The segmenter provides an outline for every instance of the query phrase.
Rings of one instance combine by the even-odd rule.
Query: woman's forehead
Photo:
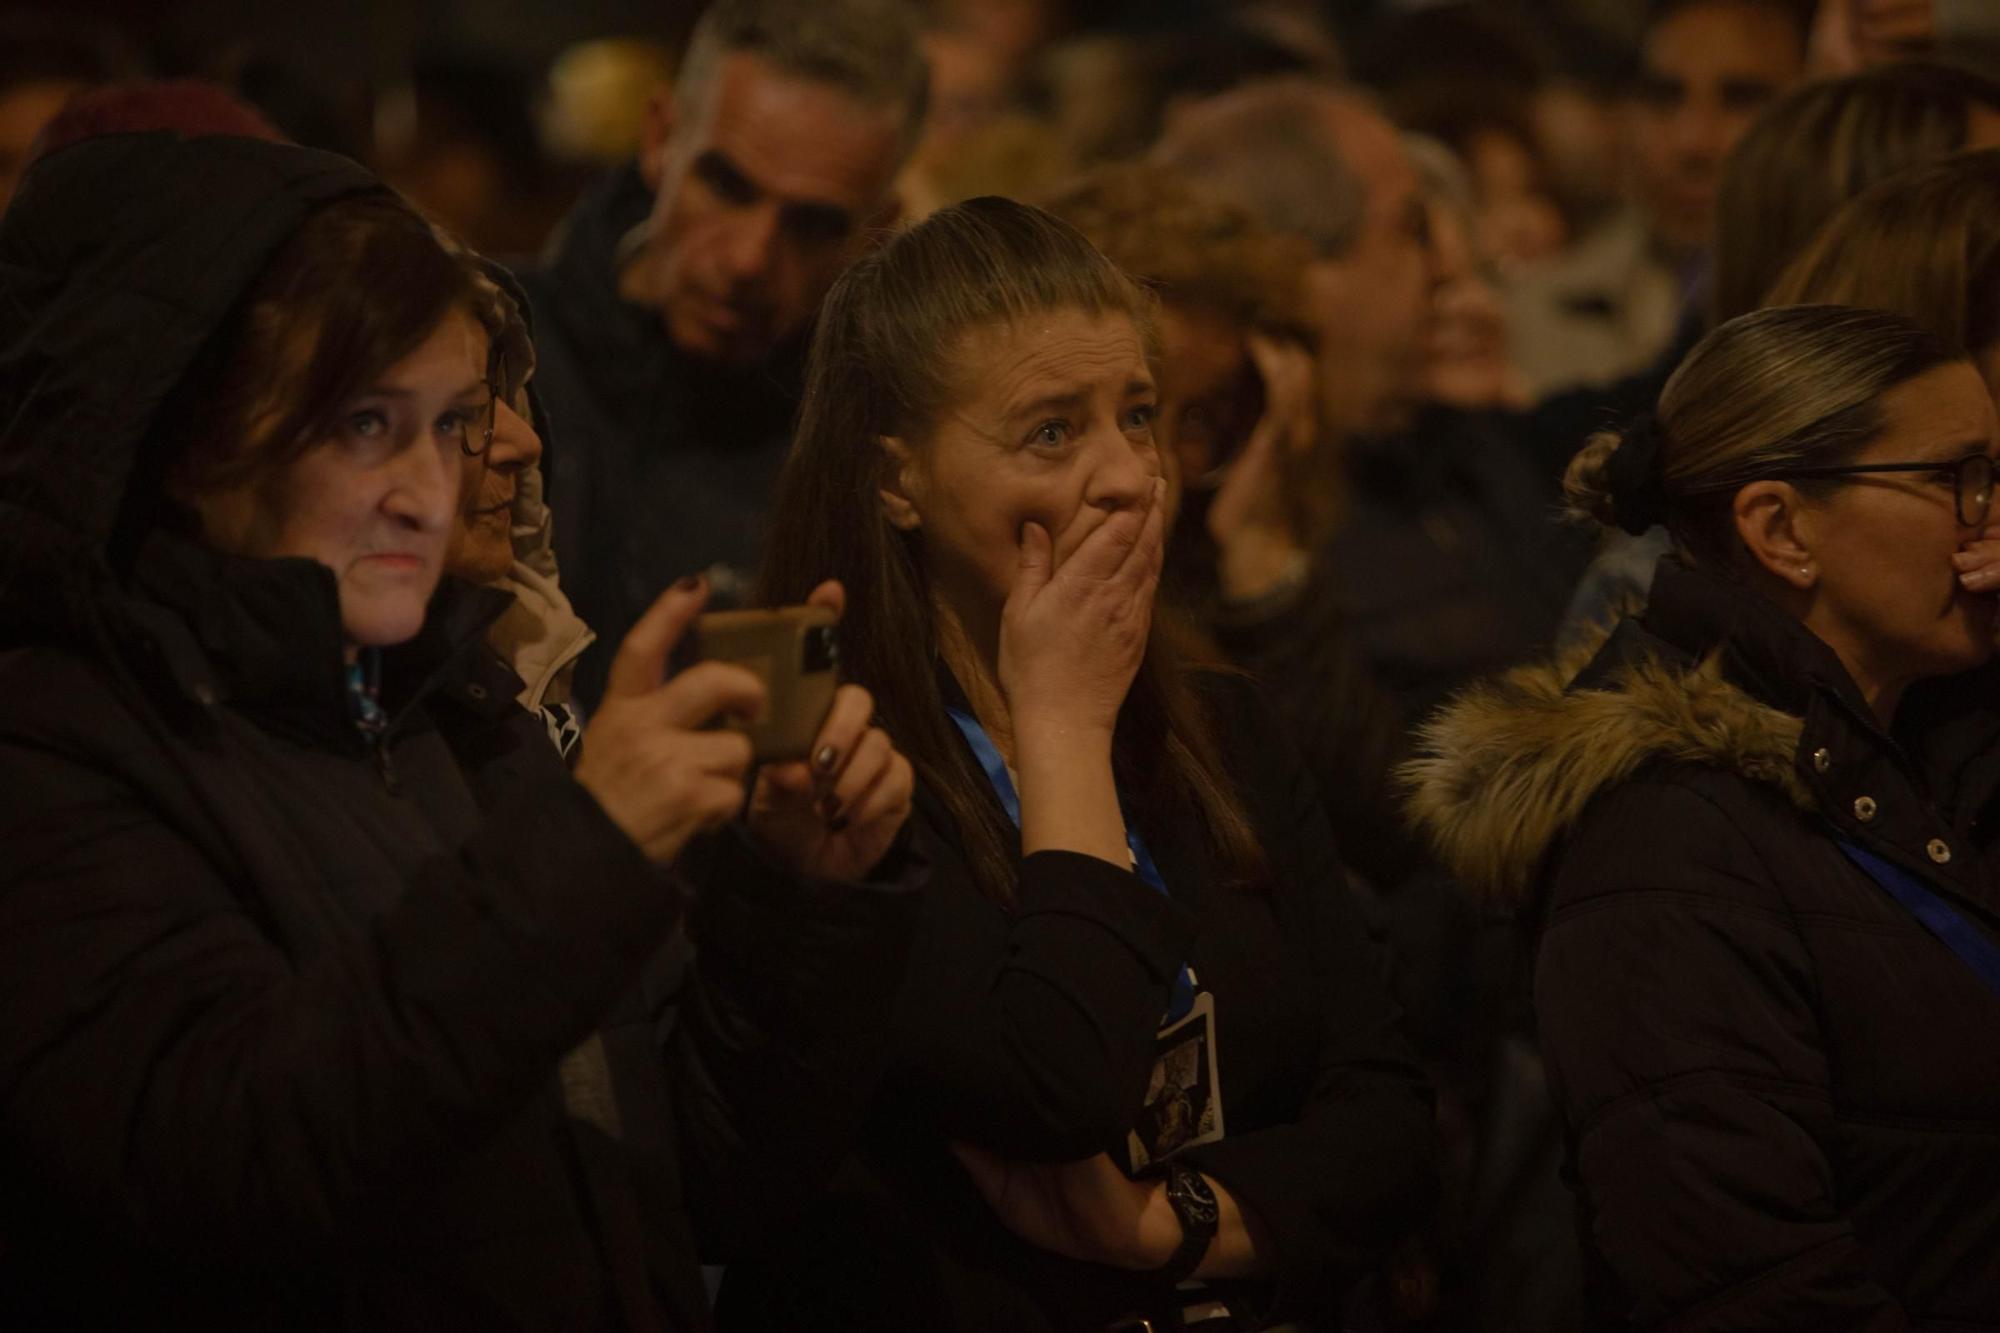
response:
[[[470,312],[456,306],[441,319],[424,341],[378,376],[378,387],[388,390],[427,390],[439,387],[431,381],[452,380],[447,390],[454,392],[475,382],[483,383],[489,370],[489,335],[483,324]]]
[[[964,398],[1003,407],[1022,398],[1107,388],[1120,393],[1132,382],[1152,383],[1142,336],[1132,318],[1120,312],[1093,313],[1079,310],[1058,310],[970,330],[957,343],[954,377]]]

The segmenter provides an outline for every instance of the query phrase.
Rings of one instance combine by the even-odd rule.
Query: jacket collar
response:
[[[179,693],[203,708],[225,703],[291,733],[343,743],[356,739],[348,700],[337,586],[330,570],[308,559],[250,559],[222,555],[178,534],[156,532],[143,541],[129,611]],[[471,685],[480,700],[496,692],[511,705],[512,690],[473,678],[486,675],[488,664],[476,662],[486,629],[513,603],[510,593],[444,580],[416,638],[383,654],[382,702],[394,729],[415,706],[438,690]]]
[[[629,247],[629,238],[646,223],[654,203],[634,162],[609,173],[588,190],[552,238],[543,260],[544,272],[563,299],[543,303],[536,314],[560,327],[565,339],[584,351],[593,375],[603,375],[636,358],[643,364],[629,368],[635,386],[654,371],[668,340],[653,312],[622,300],[618,291],[618,263]],[[611,354],[620,359],[609,363],[602,358]]]
[[[1466,690],[1418,731],[1415,759],[1404,768],[1411,815],[1466,887],[1489,899],[1517,903],[1532,895],[1548,855],[1596,796],[1654,762],[1686,763],[1731,772],[1826,820],[1835,830],[1932,877],[1972,884],[1975,857],[1952,854],[1940,862],[1932,844],[1955,848],[2000,787],[2000,725],[1989,702],[2000,687],[2000,671],[1992,668],[1912,688],[1893,739],[1880,730],[1836,655],[1805,627],[1751,591],[1668,559],[1661,561],[1646,614],[1623,622],[1606,638]]]

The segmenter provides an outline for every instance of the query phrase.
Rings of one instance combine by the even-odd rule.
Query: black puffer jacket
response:
[[[1663,560],[1646,615],[1622,625],[1580,676],[1560,665],[1526,669],[1464,696],[1426,732],[1416,808],[1465,880],[1499,894],[1546,895],[1535,1004],[1588,1238],[1601,1262],[1595,1302],[1609,1326],[1724,1330],[2000,1329],[2000,997],[1841,851],[1845,838],[1911,872],[1988,936],[2000,928],[2000,674],[1991,669],[1914,688],[1902,703],[1894,737],[1882,732],[1830,648],[1759,596]]]
[[[505,595],[442,589],[420,638],[384,654],[388,736],[371,746],[348,721],[333,576],[311,560],[236,560],[119,520],[136,460],[161,401],[265,261],[317,205],[380,186],[346,160],[279,145],[155,134],[96,139],[38,165],[0,229],[0,957],[0,1328],[667,1329],[707,1324],[696,1247],[725,1250],[805,1191],[844,1148],[866,1098],[915,903],[907,881],[841,889],[790,883],[735,836],[705,846],[695,968],[676,932],[687,897],[679,880],[652,867],[562,768],[539,725],[511,703],[520,684],[477,646]]]

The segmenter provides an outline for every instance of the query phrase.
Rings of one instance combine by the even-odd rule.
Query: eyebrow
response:
[[[1090,396],[1090,390],[1087,386],[1064,390],[1040,396],[1008,408],[1006,415],[1010,420],[1053,411],[1072,409],[1087,402]],[[1157,393],[1157,387],[1151,380],[1134,378],[1125,383],[1123,397]]]
[[[697,157],[693,168],[712,186],[736,203],[749,203],[766,197],[771,192],[720,149],[710,147]],[[854,212],[839,204],[813,199],[779,198],[780,212],[790,228],[828,234],[846,234],[855,226]]]
[[[1056,411],[1075,408],[1087,400],[1088,394],[1086,389],[1077,388],[1044,395],[1016,404],[1009,408],[1006,414],[1010,420]]]
[[[423,391],[417,388],[377,384],[362,390],[354,396],[360,398],[379,397],[404,400],[420,396]],[[450,395],[454,399],[465,398],[483,390],[490,392],[492,386],[482,378],[472,382]]]

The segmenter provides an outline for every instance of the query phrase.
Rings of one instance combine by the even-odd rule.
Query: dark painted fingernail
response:
[[[844,831],[849,825],[849,820],[845,817],[839,817],[832,820],[828,826],[830,832],[837,833]]]
[[[704,581],[704,576],[697,574],[692,574],[677,580],[675,587],[682,591],[691,592],[700,588]]]
[[[814,757],[814,764],[823,773],[831,772],[838,757],[837,749],[830,745],[822,747]]]

